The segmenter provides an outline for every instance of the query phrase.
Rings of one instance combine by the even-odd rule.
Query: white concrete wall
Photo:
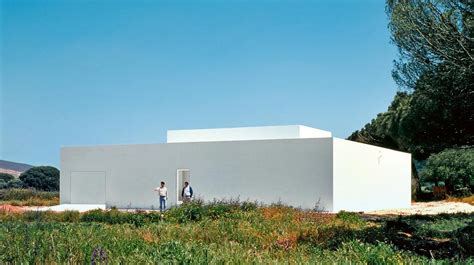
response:
[[[167,131],[167,142],[170,143],[195,142],[231,141],[254,140],[285,139],[314,138],[331,137],[331,132],[321,130],[305,126],[297,125],[290,125],[286,126],[274,126],[252,127],[229,128],[209,129],[179,130],[171,130]]]
[[[61,203],[71,203],[71,173],[88,171],[95,172],[105,172],[106,177],[105,198],[108,207],[115,206],[122,208],[159,208],[157,195],[152,191],[162,180],[166,182],[169,192],[169,203],[174,203],[176,199],[176,169],[190,169],[192,186],[197,196],[207,200],[218,198],[234,198],[238,197],[242,200],[255,200],[266,203],[281,201],[297,207],[312,208],[320,198],[321,208],[332,211],[332,138],[321,138],[319,139],[297,139],[188,143],[78,147],[66,147],[61,149],[61,168],[60,197]]]
[[[323,138],[332,137],[332,133],[331,132],[318,129],[310,127],[300,125],[299,128],[299,138]]]
[[[334,138],[333,158],[334,168],[334,181],[333,185],[334,191],[334,211],[344,210],[349,211],[364,211],[395,208],[405,208],[410,206],[411,198],[411,156],[410,154],[351,141]]]

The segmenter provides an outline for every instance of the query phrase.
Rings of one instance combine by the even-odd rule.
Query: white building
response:
[[[162,181],[166,182],[169,195],[168,206],[179,204],[181,189],[184,181],[189,181],[197,197],[205,200],[237,198],[266,203],[280,202],[297,207],[312,208],[319,202],[318,208],[328,211],[364,211],[382,209],[409,207],[411,199],[411,154],[335,138],[329,132],[299,125],[195,130],[172,130],[167,132],[167,143],[161,144],[114,145],[100,146],[62,147],[61,153],[60,204],[104,204],[108,207],[129,208],[159,208],[158,196],[153,190]]]

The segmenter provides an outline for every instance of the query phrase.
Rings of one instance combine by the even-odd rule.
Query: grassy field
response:
[[[0,189],[0,205],[5,204],[16,206],[50,206],[59,204],[59,192],[51,192],[39,191],[28,189]]]
[[[262,263],[359,263],[382,264],[419,263],[455,263],[466,264],[473,263],[473,215],[466,214],[427,216],[413,216],[383,220],[367,221],[358,214],[341,212],[336,215],[300,210],[280,205],[260,207],[252,203],[218,202],[207,205],[198,202],[171,209],[163,215],[156,212],[147,213],[143,212],[127,213],[116,210],[104,211],[97,210],[82,214],[75,212],[54,213],[50,212],[30,212],[18,213],[0,212],[0,263],[177,263],[181,264]]]

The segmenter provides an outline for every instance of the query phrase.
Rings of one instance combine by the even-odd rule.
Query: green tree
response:
[[[25,186],[33,188],[40,190],[49,191],[59,191],[59,177],[60,173],[58,169],[54,167],[48,166],[37,166],[39,167],[34,167],[26,171],[20,175],[20,180],[22,180]]]
[[[437,66],[444,65],[446,72],[452,72],[455,79],[467,81],[472,78],[474,59],[474,49],[473,45],[474,33],[474,1],[470,0],[387,0],[386,8],[389,19],[389,28],[392,40],[399,50],[399,55],[393,71],[394,78],[401,87],[415,89],[420,78],[427,73],[435,73],[441,71]]]
[[[418,160],[425,160],[432,154],[440,152],[447,148],[472,147],[474,139],[474,75],[474,1],[470,0],[387,0],[387,11],[392,42],[398,47],[399,54],[394,63],[393,78],[404,92],[398,92],[387,111],[380,114],[362,129],[353,133],[348,139],[382,146],[412,153],[413,157]],[[413,184],[416,185],[417,173],[413,165]]]
[[[15,177],[13,175],[5,173],[0,173],[0,180],[2,180],[6,183],[14,179]]]
[[[449,149],[439,153],[430,156],[427,160],[426,165],[420,174],[423,180],[433,182],[438,186],[440,181],[444,182],[448,193],[452,194],[459,189],[467,189],[472,193],[474,186],[474,148],[468,148],[464,149]]]
[[[392,42],[399,48],[399,55],[394,65],[393,76],[400,87],[411,93],[411,100],[404,119],[400,120],[400,138],[417,159],[426,159],[431,154],[453,147],[472,146],[474,141],[474,127],[472,123],[474,119],[474,0],[387,0],[387,13],[390,19],[389,26],[392,37]]]
[[[24,188],[25,186],[25,184],[19,179],[14,179],[12,180],[7,183],[6,184],[6,188],[13,189],[11,188],[17,189]]]

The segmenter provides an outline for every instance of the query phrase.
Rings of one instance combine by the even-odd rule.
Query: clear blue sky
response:
[[[300,124],[332,131],[335,136],[344,138],[367,123],[378,113],[386,110],[397,89],[391,77],[392,62],[397,51],[390,42],[384,1],[169,1],[7,1],[1,0],[1,34],[0,158],[37,165],[59,165],[60,146],[75,145],[157,143],[166,141],[166,129],[203,128]]]

